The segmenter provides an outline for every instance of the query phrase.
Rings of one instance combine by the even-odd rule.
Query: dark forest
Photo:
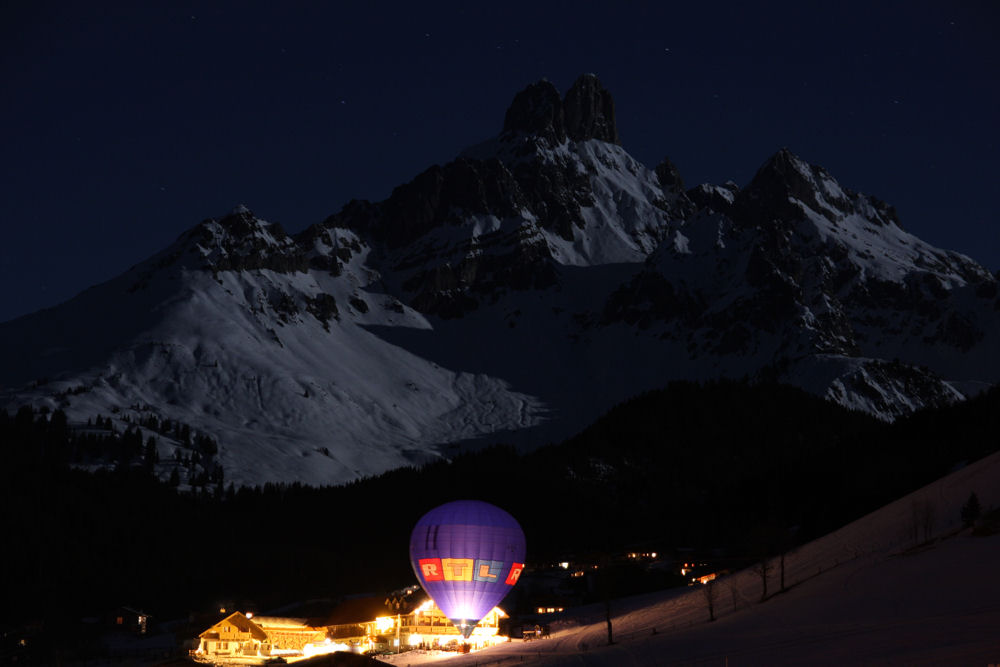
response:
[[[261,610],[293,601],[399,588],[415,582],[406,554],[410,529],[421,515],[438,504],[460,498],[478,498],[503,507],[519,519],[527,535],[529,565],[573,558],[607,558],[635,548],[714,550],[736,565],[787,549],[828,532],[1000,447],[1000,390],[993,389],[972,400],[885,424],[789,387],[721,381],[701,385],[677,382],[619,405],[574,438],[521,455],[503,443],[420,468],[401,469],[339,487],[312,488],[295,484],[236,489],[222,485],[221,475],[190,492],[153,476],[141,436],[70,425],[61,412],[37,412],[26,406],[13,415],[0,411],[0,439],[4,459],[2,517],[8,547],[3,622],[8,627],[59,622],[98,614],[122,605],[134,605],[163,620],[213,608],[226,600],[250,601]],[[90,473],[71,463],[83,453],[101,453],[118,461],[114,468]]]

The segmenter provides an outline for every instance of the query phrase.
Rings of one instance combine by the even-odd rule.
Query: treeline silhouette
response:
[[[702,384],[676,382],[617,406],[576,437],[522,455],[510,446],[498,445],[417,468],[400,469],[339,487],[313,488],[291,483],[185,493],[156,478],[141,458],[141,442],[127,434],[72,428],[60,412],[40,413],[24,407],[13,415],[0,411],[2,518],[8,557],[3,624],[58,623],[129,605],[164,619],[237,601],[266,610],[292,601],[390,589],[416,583],[408,561],[409,532],[418,518],[435,505],[462,497],[496,503],[516,516],[526,531],[529,563],[606,558],[633,548],[712,550],[746,562],[827,532],[1000,447],[1000,390],[994,389],[969,401],[886,424],[789,387],[721,381]],[[93,437],[107,440],[90,446],[103,451],[129,447],[139,462],[93,473],[73,466],[71,454]]]

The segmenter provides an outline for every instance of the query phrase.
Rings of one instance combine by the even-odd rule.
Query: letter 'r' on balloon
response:
[[[420,559],[419,564],[423,576],[426,581],[439,581],[444,579],[442,568],[441,559],[435,558],[430,558],[426,559]]]

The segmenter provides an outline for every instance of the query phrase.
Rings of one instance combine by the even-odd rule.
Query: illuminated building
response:
[[[387,607],[382,607],[384,615],[355,622],[322,623],[312,620],[258,616],[250,618],[240,612],[232,613],[199,635],[200,641],[195,656],[209,661],[216,658],[312,655],[338,650],[360,652],[400,652],[416,648],[457,648],[463,644],[476,649],[507,641],[507,637],[498,635],[499,620],[507,616],[498,606],[491,610],[477,625],[468,639],[463,641],[459,629],[428,599],[407,613],[390,614]]]
[[[251,619],[239,612],[234,612],[199,635],[200,643],[196,653],[205,657],[266,656],[287,652],[304,652],[306,646],[324,643],[327,637],[326,628],[310,626],[304,619],[299,619],[255,616]]]

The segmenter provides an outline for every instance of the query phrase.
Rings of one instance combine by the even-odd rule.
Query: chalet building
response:
[[[468,640],[461,642],[461,633],[431,600],[427,600],[408,613],[377,617],[362,624],[365,634],[363,639],[372,650],[402,651],[414,648],[448,648],[468,645],[476,649],[507,641],[507,637],[499,636],[499,621],[507,616],[499,607],[494,607],[477,625]]]
[[[325,628],[312,627],[303,619],[268,617],[249,617],[239,612],[234,612],[199,635],[200,641],[196,654],[210,657],[263,656],[286,652],[304,653],[309,645],[323,644],[327,636]]]
[[[328,636],[325,627],[315,627],[306,619],[259,616],[253,616],[252,622],[258,625],[266,634],[271,647],[286,650],[305,652],[307,646],[323,644]]]
[[[109,615],[106,624],[110,626],[114,629],[138,635],[146,635],[151,617],[149,614],[126,606],[121,606]]]
[[[400,652],[419,647],[425,648],[458,649],[463,646],[479,648],[508,640],[499,634],[499,622],[507,615],[497,607],[481,620],[468,640],[463,641],[460,633],[429,598],[404,613],[391,614],[392,606],[380,599],[368,598],[350,601],[322,620],[244,615],[239,612],[232,613],[199,635],[199,645],[194,655],[209,660],[216,658],[310,655],[338,650],[360,652]]]
[[[240,612],[234,612],[199,635],[200,641],[196,654],[212,657],[220,657],[254,655],[269,655],[271,647],[266,633],[257,625]]]

